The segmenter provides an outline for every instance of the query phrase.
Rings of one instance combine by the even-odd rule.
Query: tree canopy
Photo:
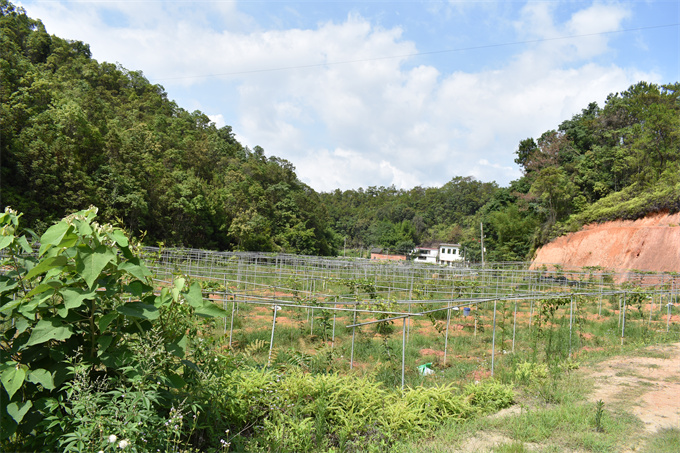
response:
[[[150,84],[141,71],[130,71],[120,66],[92,59],[88,45],[78,41],[68,41],[48,34],[40,21],[29,18],[23,9],[1,0],[0,5],[1,52],[0,73],[2,180],[2,203],[25,213],[25,220],[37,229],[69,213],[95,205],[104,221],[119,221],[134,233],[146,232],[146,241],[194,247],[288,252],[326,255],[334,253],[333,235],[327,224],[328,217],[315,192],[299,180],[291,163],[276,157],[266,157],[263,148],[248,149],[237,142],[230,126],[217,128],[202,111],[188,112],[169,100],[162,86]]]

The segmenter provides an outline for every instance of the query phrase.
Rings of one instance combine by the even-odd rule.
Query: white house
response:
[[[439,245],[438,252],[438,258],[437,263],[445,265],[449,265],[465,260],[461,252],[461,248],[460,244],[448,244],[444,243]]]
[[[416,247],[412,253],[414,262],[427,263],[436,264],[438,261],[438,248],[420,247]]]

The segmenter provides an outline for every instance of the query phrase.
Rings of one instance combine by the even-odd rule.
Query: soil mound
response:
[[[538,250],[532,263],[532,270],[542,265],[558,264],[567,269],[597,266],[613,270],[638,270],[662,272],[680,272],[680,212],[672,215],[661,213],[633,221],[616,221],[587,225],[580,231],[556,239]]]

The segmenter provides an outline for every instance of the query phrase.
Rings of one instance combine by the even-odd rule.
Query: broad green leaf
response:
[[[33,251],[32,247],[30,245],[25,237],[26,236],[20,236],[17,240],[17,241],[22,248],[25,253],[32,253]]]
[[[221,308],[217,305],[211,302],[206,301],[203,306],[195,310],[195,314],[204,317],[224,317],[228,316],[228,312]]]
[[[145,265],[138,263],[139,259],[134,259],[128,261],[122,262],[118,265],[118,269],[126,272],[132,275],[136,278],[143,281],[149,276],[152,275]]]
[[[88,222],[79,220],[74,221],[74,222],[77,227],[78,233],[82,236],[90,236],[93,232],[92,228]]]
[[[154,289],[150,286],[145,284],[142,281],[136,280],[130,283],[130,284],[124,287],[125,291],[135,296],[139,297],[146,292],[150,292]]]
[[[67,264],[67,258],[62,255],[46,258],[40,261],[38,265],[34,267],[26,274],[25,278],[30,279],[36,276],[46,272],[54,268],[62,267]]]
[[[65,235],[59,243],[57,247],[57,250],[63,248],[68,248],[72,247],[77,243],[79,238],[77,234],[75,232],[71,231]]]
[[[44,293],[51,290],[53,295],[54,290],[58,288],[61,284],[60,282],[56,281],[52,281],[50,282],[45,282],[38,285],[31,290],[25,297],[28,298]]]
[[[173,355],[179,358],[184,358],[186,354],[186,349],[188,342],[185,334],[180,339],[176,340],[171,343],[166,344],[166,350]]]
[[[7,235],[9,236],[4,236],[0,237],[0,250],[4,249],[5,248],[11,244],[14,239],[14,235]]]
[[[93,250],[87,246],[79,250],[76,259],[76,269],[79,275],[81,275],[90,289],[92,289],[94,284],[108,263],[115,258],[115,253],[110,249],[103,245],[99,246]]]
[[[174,280],[174,286],[172,289],[172,293],[173,299],[174,301],[178,301],[180,292],[183,290],[186,280],[181,277]]]
[[[15,325],[17,330],[16,333],[17,335],[22,333],[27,330],[30,325],[30,321],[27,319],[21,316],[17,316]]]
[[[171,384],[173,388],[178,389],[179,389],[183,388],[186,384],[186,382],[178,375],[174,373],[170,372],[167,377]]]
[[[43,369],[29,370],[26,380],[33,383],[42,385],[45,389],[49,390],[53,390],[55,388],[54,386],[52,374],[47,370]]]
[[[154,305],[159,308],[169,305],[172,301],[172,297],[169,292],[168,288],[162,288],[161,291],[160,295],[155,298],[155,300]]]
[[[115,241],[120,247],[128,247],[129,243],[128,239],[123,231],[119,229],[114,229],[110,234],[109,232],[109,237]]]
[[[117,307],[117,311],[125,316],[129,317],[153,320],[158,318],[160,314],[158,310],[155,306],[147,304],[140,302],[130,302]]]
[[[14,289],[18,286],[18,281],[8,277],[4,276],[0,276],[0,294],[2,294],[10,291]]]
[[[64,324],[59,320],[55,318],[50,318],[46,319],[43,319],[38,322],[34,328],[28,341],[24,347],[28,347],[34,345],[44,343],[51,340],[61,341],[67,339],[73,335],[73,333],[70,326]]]
[[[54,225],[47,229],[40,239],[41,245],[39,255],[42,256],[45,251],[52,246],[57,246],[61,241],[64,236],[71,227],[72,226],[67,223],[63,221]]]
[[[200,373],[201,371],[199,367],[193,362],[185,359],[184,359],[180,361],[183,365],[195,371]]]
[[[30,400],[23,403],[19,403],[15,402],[11,403],[7,406],[7,413],[15,420],[17,424],[21,422],[23,418],[32,406],[32,402]]]
[[[192,307],[197,308],[202,307],[204,303],[202,295],[201,285],[197,282],[194,282],[189,289],[184,295],[187,301]]]
[[[98,337],[97,342],[99,346],[97,354],[99,356],[107,350],[111,343],[113,339],[114,338],[110,335],[103,335],[103,336]]]
[[[27,366],[16,363],[5,369],[0,376],[0,380],[7,393],[10,400],[23,383],[26,375]]]
[[[90,300],[95,299],[96,295],[96,291],[92,290],[88,291],[78,288],[66,288],[61,291],[64,301],[65,308],[68,309],[76,308],[82,305],[84,300]]]
[[[43,304],[48,301],[53,297],[53,292],[49,292],[45,291],[31,298],[25,299],[18,299],[19,302],[25,302],[21,304],[18,310],[21,314],[27,318],[31,318],[34,317],[36,309]]]
[[[112,312],[105,315],[104,315],[100,318],[98,324],[99,324],[99,328],[101,332],[104,332],[106,329],[114,319],[120,315],[116,312]]]
[[[20,305],[23,301],[23,299],[19,298],[12,300],[1,307],[0,308],[0,312],[1,312],[7,316],[11,316],[12,311]]]

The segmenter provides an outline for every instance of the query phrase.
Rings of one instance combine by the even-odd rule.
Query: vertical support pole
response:
[[[603,282],[603,274],[600,274],[600,296],[599,300],[598,317],[602,316],[601,315],[602,302]]]
[[[572,354],[572,336],[573,316],[573,296],[574,295],[570,296],[570,313],[569,334],[569,358],[571,358]]]
[[[409,314],[411,313],[411,302],[413,299],[413,294],[414,274],[415,270],[414,268],[410,268],[411,275],[411,279],[409,293],[409,302],[408,306]],[[407,321],[407,343],[409,338],[410,332],[411,323],[412,321],[410,315]]]
[[[228,304],[228,300],[227,293],[228,295],[227,284],[227,279],[226,274],[225,272],[223,280],[224,284],[223,299],[223,308],[226,314]],[[224,318],[224,335],[226,335],[227,325],[226,315]]]
[[[622,323],[621,346],[622,345],[623,345],[624,340],[625,328],[625,320],[626,320],[625,316],[626,306],[626,293],[624,292],[623,304]]]
[[[353,369],[354,348],[355,342],[355,331],[356,327],[352,327],[352,340],[351,349],[350,366],[350,370]],[[355,302],[355,308],[353,318],[353,324],[355,325],[357,321],[357,317],[356,304],[359,302]]]
[[[481,260],[482,270],[484,267],[484,240],[483,223],[480,222],[480,229],[481,249]]]
[[[496,325],[496,310],[497,302],[495,299],[494,304],[493,322],[492,339],[492,352],[491,373],[492,378],[494,375],[495,353],[495,347]]]
[[[402,391],[404,390],[405,380],[405,358],[406,336],[406,317],[403,318],[402,339],[402,359],[401,382],[401,387]]]
[[[332,338],[331,347],[334,348],[335,333],[336,321],[336,316],[337,310],[333,310],[333,319]],[[337,308],[337,304],[334,304],[334,308]]]
[[[277,312],[278,310],[276,305],[274,305],[274,311],[273,318],[272,331],[271,335],[269,352],[267,366],[270,366],[271,362],[271,357],[273,346],[275,327]]]
[[[236,304],[236,300],[235,296],[232,302],[232,309],[230,323],[229,343],[229,347],[231,350],[232,344],[232,339],[234,320]]]
[[[446,326],[445,343],[443,362],[444,366],[446,363],[447,357],[448,339],[451,314],[451,309],[447,310],[447,322]],[[446,307],[450,307],[450,303],[446,305],[448,306]]]
[[[669,302],[667,305],[667,314],[668,312],[667,319],[667,334],[669,331],[670,320],[671,318],[672,302]]]
[[[514,355],[515,349],[516,327],[517,313],[517,300],[515,300],[514,310],[513,325],[513,335],[512,352]]]
[[[311,323],[310,332],[310,336],[313,335],[314,317],[314,308],[312,308],[311,311]]]

